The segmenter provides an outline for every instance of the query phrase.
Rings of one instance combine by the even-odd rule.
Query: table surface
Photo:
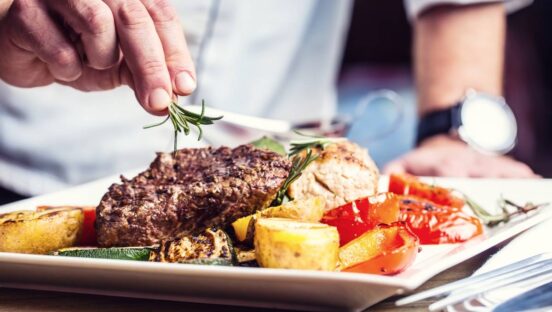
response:
[[[0,288],[0,312],[53,311],[76,311],[85,312],[89,311],[118,312],[159,311],[205,311],[209,312],[222,311],[228,312],[241,311],[249,312],[258,311],[274,312],[280,310],[223,306],[218,305],[198,304],[152,300],[122,298],[92,295],[87,295],[40,291]],[[436,276],[421,286],[419,290],[432,288],[470,275],[478,268],[493,254],[497,251],[499,247],[495,247]],[[407,306],[398,308],[393,305],[396,298],[390,298],[374,306],[370,307],[369,311],[427,311],[427,307],[432,301],[426,300]]]

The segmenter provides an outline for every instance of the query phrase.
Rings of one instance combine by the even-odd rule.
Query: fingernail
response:
[[[166,108],[167,108],[171,101],[171,97],[168,94],[164,89],[159,88],[152,91],[150,95],[148,101],[148,105],[150,109],[156,111],[160,111]]]
[[[191,93],[195,90],[196,86],[196,82],[194,78],[187,72],[181,72],[176,76],[175,81],[176,88],[177,88],[179,92],[186,94],[190,94]]]

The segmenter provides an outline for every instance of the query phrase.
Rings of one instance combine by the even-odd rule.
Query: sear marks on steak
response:
[[[223,227],[237,219],[269,205],[289,174],[291,164],[288,159],[274,152],[256,148],[251,145],[243,145],[232,149],[227,147],[213,148],[181,149],[174,154],[170,153],[160,153],[148,169],[131,180],[121,177],[122,184],[113,184],[102,199],[97,209],[97,219],[96,223],[98,243],[102,247],[117,246],[143,246],[155,244],[162,240],[170,239],[183,235],[197,233],[209,227]]]
[[[324,197],[326,203],[325,210],[329,210],[335,208],[353,200],[375,194],[378,186],[378,169],[368,154],[367,150],[349,141],[346,141],[328,145],[320,154],[319,158],[309,165],[298,179],[289,186],[288,193],[292,199],[303,199],[318,196]]]

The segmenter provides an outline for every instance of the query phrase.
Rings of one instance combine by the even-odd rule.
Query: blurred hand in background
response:
[[[523,163],[506,156],[501,156],[485,155],[473,149],[463,142],[445,135],[433,137],[421,143],[419,147],[408,153],[397,160],[391,162],[384,169],[384,173],[408,173],[421,176],[466,177],[509,178],[535,178],[539,177],[532,171],[530,167]]]

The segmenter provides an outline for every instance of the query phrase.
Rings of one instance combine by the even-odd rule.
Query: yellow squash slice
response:
[[[80,208],[62,207],[61,208],[49,209],[42,211],[18,211],[0,215],[0,252],[32,253],[35,254],[46,254],[62,248],[72,247],[78,242],[82,228],[83,218],[83,213]]]
[[[261,267],[276,268],[332,271],[336,269],[338,262],[339,236],[336,228],[323,224],[277,218],[261,218],[256,221],[254,242],[257,261]]]

